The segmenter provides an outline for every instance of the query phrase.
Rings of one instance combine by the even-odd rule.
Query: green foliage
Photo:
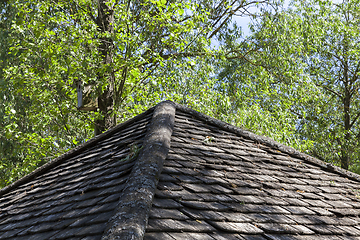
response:
[[[336,164],[340,164],[344,168],[348,168],[348,164],[358,163],[359,149],[358,139],[359,135],[359,81],[359,44],[360,34],[358,30],[359,21],[358,14],[360,9],[357,1],[348,1],[338,4],[334,4],[330,1],[318,1],[294,1],[292,7],[287,10],[265,13],[257,25],[253,26],[254,33],[253,41],[256,46],[255,50],[257,55],[252,62],[264,69],[278,82],[274,88],[278,88],[277,97],[288,112],[292,113],[297,120],[296,129],[296,134],[300,139],[313,141],[314,145],[308,151],[315,156]]]
[[[0,145],[2,156],[0,167],[1,181],[0,186],[4,186],[91,137],[94,125],[99,119],[112,118],[123,121],[139,113],[156,102],[168,98],[193,106],[199,106],[203,109],[212,104],[212,96],[222,105],[221,96],[214,90],[217,83],[213,78],[207,80],[206,73],[212,66],[198,65],[197,61],[202,61],[217,55],[211,47],[211,39],[221,33],[223,28],[227,27],[233,15],[250,5],[243,1],[228,2],[224,1],[180,1],[176,0],[164,1],[135,1],[121,2],[109,1],[102,5],[95,1],[82,0],[64,1],[12,0],[2,4],[0,37],[1,77],[0,107],[1,134]],[[108,98],[105,106],[97,112],[81,112],[76,109],[76,98],[75,85],[78,81],[95,86],[91,95],[93,99]],[[181,75],[191,73],[194,78],[189,75]]]
[[[120,161],[127,161],[132,160],[138,157],[139,154],[141,149],[144,147],[142,146],[140,147],[136,144],[134,144],[130,146],[130,151],[128,155],[124,158],[120,159]]]
[[[359,95],[359,32],[358,1],[353,0],[336,5],[328,1],[295,1],[290,9],[283,9],[280,2],[275,1],[270,5],[260,5],[262,10],[251,26],[253,34],[245,38],[237,24],[231,25],[231,18],[257,2],[235,1],[156,1],[150,0],[121,2],[107,1],[106,6],[101,6],[95,1],[82,0],[64,1],[31,1],[13,0],[6,3],[0,3],[3,10],[0,19],[0,124],[0,149],[2,156],[0,164],[1,187],[8,184],[44,163],[92,137],[94,125],[100,119],[112,118],[122,122],[142,112],[159,101],[169,99],[219,119],[264,135],[338,165],[347,158],[351,159],[350,170],[359,172]],[[93,99],[108,98],[104,107],[97,112],[81,112],[76,109],[76,92],[75,85],[78,81],[95,86],[90,94]],[[102,11],[108,15],[107,21],[99,15]]]

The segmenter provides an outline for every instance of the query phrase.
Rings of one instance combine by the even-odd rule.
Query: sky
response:
[[[250,17],[248,16],[244,17],[240,17],[236,16],[232,19],[240,26],[241,26],[242,30],[244,34],[244,36],[248,36],[250,34],[250,30],[248,26],[249,26],[250,21]]]
[[[239,17],[241,16],[235,16],[234,18],[233,16],[233,21],[235,21],[238,25],[239,27],[240,25],[244,34],[244,36],[246,36],[250,35],[250,31],[249,27],[250,21],[251,21],[249,16]],[[256,8],[256,7],[252,7],[248,9],[250,11],[248,12],[255,13],[260,11]],[[285,0],[284,4],[284,8],[286,8],[289,6],[290,0]],[[339,2],[343,0],[341,0],[332,0],[335,2]]]

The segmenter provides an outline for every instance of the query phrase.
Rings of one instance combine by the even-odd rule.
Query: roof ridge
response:
[[[14,189],[18,186],[24,183],[28,182],[34,178],[44,173],[51,168],[55,167],[60,164],[67,159],[72,157],[82,151],[88,148],[94,146],[98,142],[102,140],[110,135],[115,133],[121,130],[126,127],[130,124],[141,119],[145,116],[150,112],[154,110],[155,106],[146,111],[110,129],[105,132],[94,137],[74,148],[54,159],[21,178],[9,185],[0,190],[0,197]]]
[[[223,121],[219,120],[197,111],[186,107],[175,102],[176,109],[192,115],[208,123],[216,126],[220,128],[242,136],[265,145],[276,149],[282,152],[301,159],[321,167],[329,171],[334,172],[350,179],[360,182],[360,175],[341,168],[333,165],[334,164],[324,162],[307,154],[301,152],[291,147],[282,144],[268,137],[255,134],[251,132],[232,125]]]
[[[108,222],[102,238],[104,240],[117,239],[130,240],[138,240],[143,239],[148,220],[150,210],[157,185],[162,168],[170,147],[170,140],[174,126],[175,112],[176,109],[174,103],[170,101],[165,101],[156,105],[148,132],[147,133],[142,148],[139,153],[138,157],[122,192],[119,199],[119,203],[114,214]]]

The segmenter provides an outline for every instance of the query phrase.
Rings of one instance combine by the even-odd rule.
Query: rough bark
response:
[[[347,170],[349,167],[349,159],[350,159],[349,155],[349,151],[348,146],[349,148],[350,132],[350,127],[351,129],[350,122],[350,108],[351,94],[349,90],[349,82],[348,71],[348,67],[347,63],[344,67],[344,81],[343,79],[344,87],[344,96],[343,100],[344,108],[344,126],[345,134],[343,143],[341,149],[341,166],[342,168]]]
[[[107,228],[104,232],[102,240],[142,240],[144,236],[147,224],[152,203],[164,162],[168,154],[172,132],[174,127],[175,115],[176,108],[174,104],[168,100],[157,105],[154,110],[150,126],[139,154],[128,179],[120,196],[117,208],[107,224]]]
[[[100,45],[98,50],[102,58],[102,62],[103,66],[107,66],[105,71],[100,71],[97,77],[99,83],[107,82],[106,88],[99,87],[98,92],[98,107],[101,115],[95,122],[95,135],[97,135],[112,127],[116,125],[116,121],[115,116],[112,116],[114,105],[114,87],[115,77],[113,71],[111,67],[112,62],[113,46],[113,42],[111,36],[113,33],[114,12],[112,8],[112,3],[108,0],[98,0],[98,12],[97,25],[100,32]]]

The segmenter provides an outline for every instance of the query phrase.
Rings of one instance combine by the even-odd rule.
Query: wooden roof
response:
[[[166,101],[67,153],[0,191],[0,239],[191,239],[335,239],[360,239],[360,193],[359,176],[316,159],[264,137],[253,134],[174,103]]]

